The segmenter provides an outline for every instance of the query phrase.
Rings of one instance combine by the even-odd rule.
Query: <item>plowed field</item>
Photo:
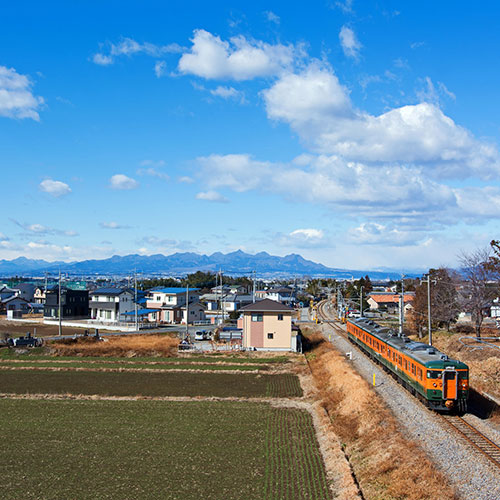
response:
[[[89,401],[13,400],[4,398],[0,403],[0,412],[9,429],[3,435],[0,456],[2,467],[2,500],[33,500],[139,499],[226,500],[256,499],[321,500],[330,498],[323,465],[309,414],[303,410],[272,407],[264,404],[237,402]]]

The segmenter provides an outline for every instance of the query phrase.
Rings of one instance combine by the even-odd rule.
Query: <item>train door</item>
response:
[[[457,399],[458,391],[458,375],[456,371],[452,368],[446,368],[443,372],[442,376],[443,384],[443,399]]]

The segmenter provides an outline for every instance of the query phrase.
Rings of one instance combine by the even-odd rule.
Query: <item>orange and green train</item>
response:
[[[431,409],[452,411],[463,413],[467,411],[467,401],[469,389],[469,371],[467,365],[459,361],[451,359],[445,354],[428,344],[413,341],[405,336],[400,336],[392,330],[381,326],[366,318],[361,318],[354,320],[347,320],[347,332],[350,341],[356,344],[387,371],[391,373],[397,380]]]

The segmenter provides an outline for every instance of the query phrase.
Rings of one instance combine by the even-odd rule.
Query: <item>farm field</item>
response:
[[[319,500],[331,498],[310,415],[304,409],[276,408],[262,403],[198,401],[189,402],[139,401],[27,400],[1,399],[0,411],[5,421],[9,423],[9,433],[4,433],[0,455],[3,471],[2,496],[5,500],[70,498],[75,500],[95,498],[122,499],[236,499],[312,499]]]
[[[59,360],[55,359],[47,360],[6,360],[0,358],[0,368],[12,367],[13,368],[25,367],[40,368],[60,368],[65,369],[72,368],[97,370],[98,369],[133,370],[192,370],[215,371],[233,370],[240,371],[265,371],[271,368],[268,364],[254,364],[204,363],[184,363],[180,362],[172,363],[151,362],[143,363],[131,361],[107,361],[83,360],[79,359],[71,360]]]
[[[1,369],[0,374],[0,393],[35,394],[75,394],[117,396],[146,396],[150,397],[173,396],[255,397],[301,397],[302,391],[298,378],[292,374],[269,374],[194,372],[170,372],[166,373],[125,371],[86,371],[64,370],[60,371],[25,369]]]
[[[44,337],[57,336],[59,331],[58,325],[44,324],[41,317],[33,319],[33,322],[20,322],[10,321],[6,319],[6,316],[0,316],[0,335],[9,334],[14,337],[22,336],[29,332],[33,334],[36,328],[36,336]],[[86,330],[93,331],[92,327],[82,325],[82,328],[74,327],[63,327],[63,333],[66,334],[75,334],[73,333],[83,334]]]
[[[107,356],[104,358],[101,356],[63,356],[50,354],[46,354],[47,348],[35,348],[21,354],[18,354],[14,349],[0,349],[0,360],[8,360],[12,359],[21,360],[65,360],[104,362],[117,361],[126,363],[131,362],[141,363],[146,362],[153,362],[157,364],[194,363],[219,363],[242,364],[270,364],[275,365],[289,362],[295,358],[288,356],[258,357],[250,355],[248,353],[236,355],[215,352],[208,355],[201,354],[179,355],[175,357],[145,356],[134,356],[131,358],[125,358],[122,356]]]

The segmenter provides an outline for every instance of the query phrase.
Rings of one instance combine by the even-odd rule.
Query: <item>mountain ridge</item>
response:
[[[309,276],[347,278],[358,278],[367,274],[376,279],[400,279],[400,272],[386,270],[380,271],[366,271],[332,268],[304,258],[299,254],[294,253],[283,256],[274,256],[264,251],[254,254],[249,254],[241,250],[227,253],[215,252],[209,255],[187,252],[177,252],[169,255],[155,254],[147,256],[138,254],[114,255],[105,259],[91,259],[80,261],[65,262],[59,261],[51,262],[20,257],[12,260],[0,260],[0,275],[25,275],[43,272],[54,273],[59,271],[75,275],[130,275],[135,271],[145,275],[181,275],[201,271],[215,272],[221,269],[225,274],[246,275],[256,271],[258,275],[293,276]]]

